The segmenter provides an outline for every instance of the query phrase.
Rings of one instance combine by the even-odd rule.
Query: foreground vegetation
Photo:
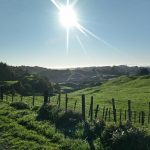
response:
[[[56,149],[75,150],[81,149],[86,150],[90,149],[105,150],[120,150],[118,149],[127,150],[150,150],[150,128],[147,119],[149,113],[150,81],[150,75],[146,76],[123,76],[109,81],[99,86],[84,89],[67,94],[68,101],[67,106],[67,112],[66,109],[66,94],[63,94],[50,97],[50,103],[43,104],[43,96],[34,96],[34,106],[33,103],[33,96],[27,96],[21,97],[18,95],[14,96],[12,101],[12,95],[6,95],[2,101],[0,101],[0,149],[36,149]],[[112,114],[112,98],[115,98],[117,113],[117,120],[119,117],[119,111],[122,110],[124,116],[124,110],[128,110],[127,104],[127,100],[131,99],[131,108],[133,112],[145,111],[145,123],[142,127],[138,122],[138,115],[136,122],[132,121],[132,125],[127,120],[123,120],[121,125],[118,120],[116,125],[113,121],[113,116],[111,113],[111,120],[104,122],[103,114],[104,110],[103,108],[110,108]],[[91,122],[88,118],[91,96],[94,96],[94,109],[98,103],[101,109],[98,112],[98,117]],[[84,123],[81,112],[81,95],[85,93],[86,99],[86,120]],[[58,100],[60,96],[60,107],[59,107]],[[76,107],[74,106],[76,101]]]
[[[37,121],[36,116],[37,118],[37,114],[36,112],[29,109],[27,109],[26,105],[21,104],[23,106],[21,107],[16,106],[20,104],[21,103],[17,103],[10,106],[9,104],[0,101],[0,149],[5,150],[5,149],[9,149],[13,150],[14,149],[18,149],[22,150],[23,149],[45,149],[50,150],[50,149],[54,150],[61,149],[75,149],[73,150],[80,149],[88,149],[88,146],[86,142],[81,140],[72,140],[68,138],[65,138],[63,134],[56,130],[56,129],[53,124],[52,124],[48,121]],[[19,109],[14,109],[17,108]]]
[[[30,108],[28,104],[21,102],[8,103],[0,101],[0,149],[4,150],[9,149],[21,149],[19,150],[29,149],[58,150],[56,149],[65,150],[89,150],[87,149],[95,150],[119,150],[120,148],[123,150],[149,150],[150,146],[150,137],[147,133],[140,129],[134,127],[129,123],[122,125],[117,126],[115,125],[106,125],[103,120],[96,120],[92,123],[87,121],[83,123],[81,113],[69,111],[65,112],[60,109],[56,106],[48,104],[46,104],[39,108],[37,107]]]

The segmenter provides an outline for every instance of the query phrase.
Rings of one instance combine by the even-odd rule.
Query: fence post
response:
[[[58,107],[60,108],[61,95],[61,93],[59,93],[58,98]]]
[[[77,99],[76,101],[75,99],[74,110],[76,110]]]
[[[82,98],[82,117],[85,122],[85,95],[83,93]]]
[[[136,123],[136,111],[134,111],[134,123]]]
[[[57,106],[59,104],[60,94],[59,92],[57,100]]]
[[[99,105],[96,106],[95,114],[95,118],[96,120],[97,116],[99,109]]]
[[[105,121],[106,123],[108,112],[108,108],[106,108],[105,117]]]
[[[117,121],[116,116],[116,112],[115,101],[113,97],[112,102],[113,112],[114,120],[115,124]]]
[[[119,118],[120,122],[120,126],[122,123],[122,111],[121,108],[119,112],[121,113],[119,113],[120,117],[119,116],[120,120]]]
[[[47,89],[44,93],[44,105],[48,103],[48,92]]]
[[[33,93],[32,102],[33,107],[34,106],[35,100],[35,95]]]
[[[2,101],[4,97],[3,94],[3,88],[1,86],[0,91],[0,98]]]
[[[148,120],[148,125],[150,122],[150,101],[149,103],[149,107]]]
[[[90,119],[92,122],[93,118],[93,96],[91,96],[90,111],[89,112]]]
[[[141,112],[139,112],[139,123],[141,123]]]
[[[50,96],[49,94],[48,102],[50,103]]]
[[[65,110],[67,113],[68,101],[68,95],[66,93],[65,102]]]
[[[111,108],[109,108],[109,117],[108,121],[110,122],[110,118],[111,112]]]
[[[20,99],[21,97],[21,103],[23,100],[23,96],[21,94]]]
[[[144,111],[140,112],[142,113],[142,118],[141,122],[142,120],[142,125],[144,125],[144,123],[145,119],[144,121],[145,116]]]
[[[128,117],[130,123],[131,121],[131,100],[128,100]]]
[[[102,117],[104,120],[105,112],[105,105],[103,108],[103,112]]]
[[[127,119],[127,110],[125,110],[125,122]]]

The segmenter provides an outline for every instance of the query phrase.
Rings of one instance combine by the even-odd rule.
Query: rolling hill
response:
[[[96,108],[96,105],[99,104],[100,106],[101,111],[104,106],[109,108],[112,107],[112,101],[111,103],[112,98],[114,98],[116,103],[117,110],[122,109],[124,110],[127,109],[128,100],[131,100],[132,104],[132,109],[135,111],[144,111],[148,112],[149,105],[150,99],[150,76],[148,75],[146,76],[123,76],[113,79],[110,80],[103,84],[99,86],[91,87],[76,91],[68,94],[69,100],[70,98],[69,104],[68,104],[71,109],[73,104],[74,106],[74,101],[77,100],[78,102],[77,107],[80,111],[81,109],[81,95],[84,94],[85,94],[86,98],[86,106],[87,112],[89,109],[91,95],[92,96],[94,97],[94,108]],[[63,96],[62,94],[62,98],[63,100]]]

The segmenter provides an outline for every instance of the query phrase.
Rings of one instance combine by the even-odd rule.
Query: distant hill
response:
[[[48,69],[40,67],[35,66],[37,67],[21,66],[20,68],[24,70],[26,70],[31,74],[37,74],[41,76],[46,76],[51,82],[60,83],[75,83],[88,81],[89,82],[94,80],[95,81],[102,82],[107,80],[108,79],[123,75],[136,75],[138,72],[140,68],[141,67],[133,66],[135,67],[130,67],[122,65],[118,66],[114,66],[94,67],[87,67],[71,69],[63,69],[59,70],[53,69]]]
[[[123,65],[117,66],[113,66],[93,67],[88,67],[69,69],[49,69],[41,67],[35,66],[36,67],[25,66],[21,66],[17,67],[13,66],[8,66],[8,65],[4,63],[0,63],[0,81],[11,80],[17,80],[25,76],[34,75],[41,77],[47,78],[49,82],[54,83],[59,83],[66,91],[81,89],[87,87],[91,87],[96,85],[100,85],[100,84],[105,82],[106,81],[123,75],[127,75],[131,76],[136,75],[140,72],[141,67],[135,66],[131,67]],[[146,67],[146,69],[150,71],[150,67]],[[143,71],[142,74],[143,76]]]

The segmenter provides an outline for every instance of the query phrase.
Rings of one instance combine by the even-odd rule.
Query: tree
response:
[[[59,84],[57,82],[54,86],[55,89],[57,93],[61,93],[61,88]]]
[[[144,75],[149,75],[149,70],[147,68],[141,67],[139,70],[137,75],[141,76]]]

